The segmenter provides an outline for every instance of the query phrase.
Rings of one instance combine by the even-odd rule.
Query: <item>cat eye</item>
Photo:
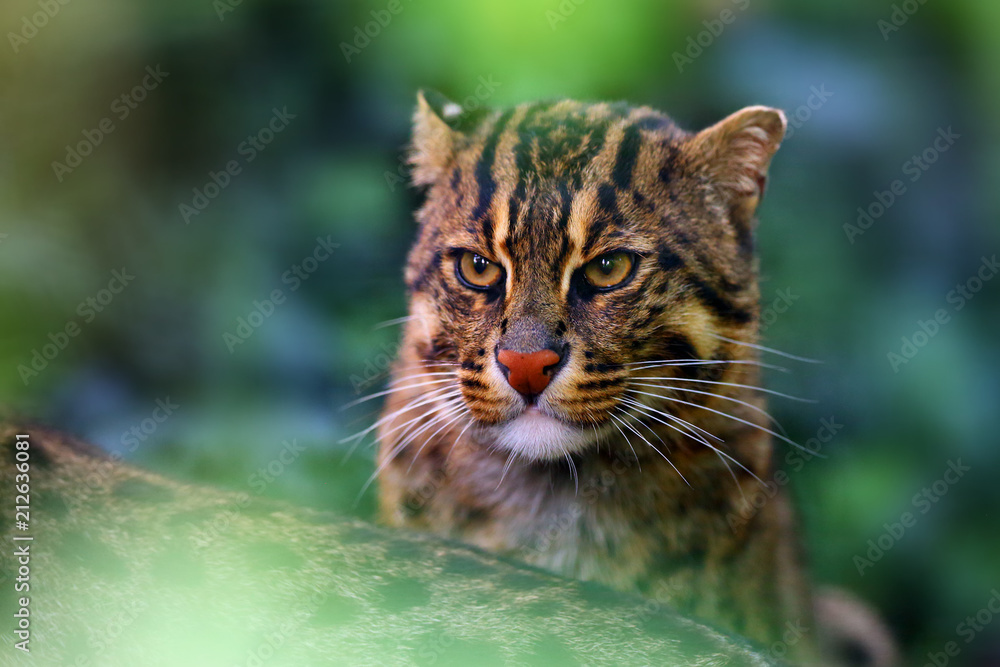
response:
[[[633,254],[626,252],[612,252],[600,256],[587,263],[583,268],[583,274],[589,284],[597,289],[609,289],[621,285],[632,275],[635,262]]]
[[[461,254],[456,264],[456,271],[459,278],[466,286],[479,290],[487,290],[497,285],[503,277],[503,270],[499,265],[471,251],[466,251]]]

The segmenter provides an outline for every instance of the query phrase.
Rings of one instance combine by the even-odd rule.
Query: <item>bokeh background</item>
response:
[[[663,109],[690,130],[706,126],[745,104],[772,104],[788,111],[793,130],[775,159],[759,232],[766,344],[825,363],[785,362],[791,372],[769,374],[771,388],[817,399],[813,405],[774,400],[771,409],[798,442],[814,437],[826,417],[843,425],[817,458],[789,472],[817,580],[853,589],[880,609],[916,666],[954,640],[962,653],[947,664],[1000,665],[1000,618],[981,613],[1000,584],[1000,483],[998,347],[1000,279],[984,281],[960,309],[953,293],[1000,250],[997,221],[1000,168],[1000,4],[991,1],[725,0],[690,2],[583,0],[292,2],[266,1],[7,0],[0,13],[0,329],[0,404],[6,414],[68,429],[147,467],[172,475],[371,518],[373,493],[359,494],[373,467],[370,446],[349,450],[340,440],[370,423],[379,400],[343,412],[339,406],[381,388],[405,307],[401,274],[419,194],[406,187],[402,156],[416,89],[430,86],[459,101],[503,105],[541,98],[622,99]],[[286,298],[265,318],[250,315],[277,288]],[[909,510],[917,519],[898,539],[885,529]],[[233,160],[241,170],[219,189],[207,184]],[[936,483],[958,459],[968,470],[954,484]],[[916,333],[942,308],[947,316],[930,337]],[[320,240],[337,246],[327,260],[309,262]],[[859,575],[858,562],[880,538],[879,557]],[[894,367],[887,354],[903,352],[905,336],[917,352]],[[118,294],[112,292],[114,271],[134,276]],[[240,317],[260,323],[235,344]],[[286,442],[304,450],[276,466]],[[874,215],[857,235],[858,207]],[[958,625],[979,613],[972,637]],[[279,111],[278,132],[263,132]],[[935,502],[914,499],[926,486]]]

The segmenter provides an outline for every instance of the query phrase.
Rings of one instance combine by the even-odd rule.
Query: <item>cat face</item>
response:
[[[726,341],[755,339],[758,295],[753,248],[753,214],[764,186],[767,166],[785,131],[781,111],[752,106],[697,134],[686,133],[653,109],[566,101],[470,114],[447,102],[432,104],[421,94],[416,113],[412,156],[414,184],[428,187],[426,202],[418,213],[419,231],[406,268],[411,317],[405,334],[423,373],[452,374],[458,390],[453,405],[470,420],[479,440],[539,461],[585,450],[606,433],[632,429],[636,413],[664,420],[712,402],[716,382],[746,376],[736,363],[746,349]],[[675,398],[668,410],[658,396]],[[659,385],[676,377],[675,389]],[[409,376],[403,368],[397,382]]]

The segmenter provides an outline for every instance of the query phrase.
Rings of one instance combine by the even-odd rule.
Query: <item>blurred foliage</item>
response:
[[[996,251],[1000,150],[999,4],[994,2],[793,2],[789,0],[613,3],[607,0],[401,2],[384,26],[371,27],[390,2],[152,1],[96,0],[62,5],[10,0],[0,10],[8,43],[0,64],[0,402],[8,411],[66,428],[174,476],[245,489],[293,438],[307,450],[259,492],[371,518],[371,492],[356,500],[373,467],[367,446],[350,456],[338,440],[371,422],[364,410],[340,411],[362,381],[373,392],[396,344],[397,327],[376,325],[406,313],[401,274],[418,196],[398,182],[415,90],[427,85],[464,100],[486,79],[497,84],[487,103],[503,105],[536,98],[624,99],[664,109],[689,129],[707,125],[742,105],[760,103],[786,108],[796,128],[774,161],[759,237],[765,303],[787,289],[798,298],[766,328],[766,344],[823,360],[768,379],[775,389],[817,398],[811,406],[774,401],[772,410],[796,439],[806,441],[829,415],[845,425],[820,458],[791,475],[818,579],[854,589],[881,607],[915,663],[955,638],[957,623],[982,608],[1000,577],[999,487],[997,346],[999,281],[989,283],[957,313],[945,298]],[[861,577],[852,560],[958,457],[972,470]],[[904,173],[904,164],[949,126],[961,137],[852,244],[842,229]],[[942,307],[952,319],[896,373],[886,359]],[[287,298],[231,352],[224,338],[277,288]],[[312,255],[321,237],[340,246],[293,289],[282,275]],[[958,660],[983,665],[1000,651],[998,620]],[[295,117],[248,161],[245,142],[283,109]],[[180,205],[192,205],[233,159],[241,169],[187,223]],[[123,267],[136,278],[96,313],[85,307]],[[52,165],[88,137],[96,144],[79,165],[58,177]],[[166,75],[123,115],[122,97],[159,66]],[[59,341],[42,371],[25,382],[18,368]],[[180,407],[162,423],[151,421],[157,400],[168,397]],[[675,55],[700,40],[708,45],[680,69]],[[917,10],[896,31],[882,32],[903,5]],[[367,27],[375,35],[347,58],[343,47]],[[726,8],[735,16],[716,37],[707,32]],[[813,110],[805,106],[816,88],[832,93]],[[42,5],[59,8],[50,18],[36,19]],[[135,426],[141,434],[133,448],[125,434]],[[74,322],[80,334],[60,336]],[[114,131],[97,131],[108,117]]]

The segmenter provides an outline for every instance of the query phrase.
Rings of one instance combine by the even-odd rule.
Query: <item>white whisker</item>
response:
[[[690,487],[690,484],[679,470],[669,458],[652,444],[626,421],[619,418],[613,412],[608,414],[623,425],[634,433],[662,457],[677,473],[685,483]],[[616,410],[620,411],[627,415],[628,413],[618,406]]]
[[[623,368],[627,367],[630,370],[642,370],[654,368],[711,365],[749,365],[778,371],[787,373],[790,372],[787,368],[763,362],[752,360],[660,360],[656,361],[635,362],[628,364],[622,364]]]
[[[816,400],[803,398],[768,389],[760,386],[735,383],[678,377],[660,376],[635,376],[635,379],[665,381],[669,380],[673,381],[688,382],[726,386],[750,389],[792,400],[807,403],[819,403]]]
[[[443,378],[437,380],[427,381],[410,385],[391,388],[368,395],[355,400],[341,406],[340,410],[342,411],[360,404],[374,399],[383,396],[405,389],[410,389],[437,384],[450,381],[452,378]]]
[[[732,461],[756,480],[762,484],[765,484],[759,477],[739,461],[729,454],[702,438],[696,437],[697,441],[711,449],[723,462],[744,499],[745,495],[740,484],[727,460]],[[683,434],[693,435],[680,430],[672,425],[659,419],[648,411],[652,410],[669,418],[677,419],[684,424],[697,428],[684,420],[668,414],[659,411],[636,401],[631,401],[637,408],[643,410],[649,416],[655,420]]]
[[[707,332],[712,336],[723,341],[744,346],[761,351],[772,353],[792,360],[808,363],[819,364],[825,363],[823,361],[799,356],[761,345],[733,339],[722,336],[714,333]]]
[[[673,386],[634,382],[629,382],[630,385],[662,389],[678,392],[687,392],[716,398],[738,404],[746,407],[757,412],[768,419],[772,423],[776,425],[780,430],[784,430],[780,423],[764,409],[747,402],[731,397],[715,393]]]
[[[663,400],[691,406],[705,410],[747,425],[769,434],[799,449],[821,458],[826,458],[826,457],[797,443],[786,437],[767,428],[721,411],[705,406],[675,398],[634,390],[630,390],[635,393],[645,395]]]

